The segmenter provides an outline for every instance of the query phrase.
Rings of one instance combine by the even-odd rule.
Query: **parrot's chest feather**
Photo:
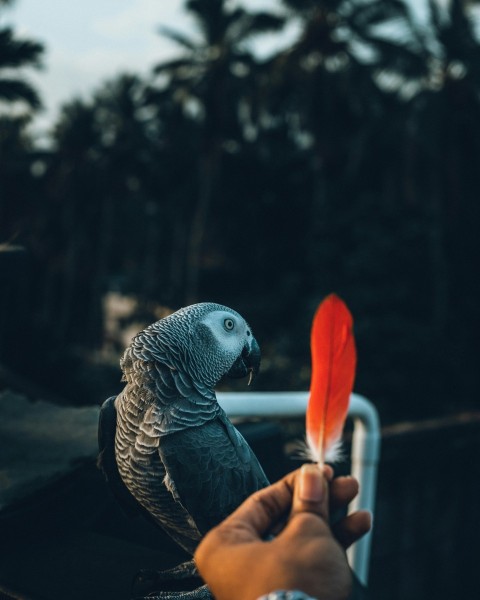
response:
[[[206,398],[197,393],[193,388],[189,388],[190,395],[184,396],[178,393],[170,394],[170,387],[166,392],[160,384],[156,389],[157,393],[153,395],[151,382],[147,385],[143,384],[138,386],[128,385],[116,404],[118,417],[117,436],[117,443],[120,447],[129,446],[141,455],[154,453],[159,445],[160,438],[192,427],[198,427],[215,418],[222,412],[217,402],[214,394]]]

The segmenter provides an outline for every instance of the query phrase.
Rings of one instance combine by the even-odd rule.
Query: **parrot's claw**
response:
[[[211,594],[206,585],[201,585],[202,581],[199,575],[193,560],[190,560],[170,569],[160,571],[152,570],[141,570],[136,577],[133,586],[133,595],[137,600],[141,600],[145,598],[163,600],[213,600]],[[190,590],[194,585],[198,585],[199,587]]]
[[[191,591],[185,591],[171,592],[167,591],[163,592],[155,592],[143,598],[136,600],[214,600],[213,596],[206,585],[204,585]]]
[[[147,580],[151,580],[155,579],[156,582],[161,583],[171,581],[179,581],[191,578],[199,577],[194,560],[192,559],[182,563],[172,568],[159,571],[157,570],[149,570],[147,569],[139,571],[136,577],[136,581]]]

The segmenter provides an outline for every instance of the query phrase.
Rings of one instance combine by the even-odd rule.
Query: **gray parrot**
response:
[[[99,463],[114,491],[124,505],[134,499],[179,545],[192,554],[204,534],[228,515],[248,496],[269,483],[258,461],[246,441],[231,423],[217,401],[214,388],[223,376],[235,377],[254,376],[259,370],[260,350],[249,326],[239,314],[230,308],[212,303],[202,303],[186,307],[154,323],[135,336],[121,359],[125,387],[117,397],[110,398],[102,405],[99,427]]]

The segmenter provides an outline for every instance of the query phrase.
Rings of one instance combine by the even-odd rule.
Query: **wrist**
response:
[[[299,590],[276,590],[260,597],[256,600],[316,600],[316,599],[303,592]]]

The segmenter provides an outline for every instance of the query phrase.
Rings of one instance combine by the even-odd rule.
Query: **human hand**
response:
[[[278,482],[252,495],[231,515],[208,533],[197,548],[195,559],[199,571],[217,600],[254,600],[277,589],[300,590],[320,600],[343,600],[348,597],[351,587],[351,576],[344,550],[369,530],[371,525],[370,513],[361,510],[344,518],[331,529],[328,523],[329,511],[346,506],[358,494],[358,483],[352,477],[340,477],[334,480],[332,468],[326,466],[321,469],[316,465],[305,465],[300,469],[291,473]],[[264,536],[282,525],[287,516],[287,523],[274,539],[265,540]]]

